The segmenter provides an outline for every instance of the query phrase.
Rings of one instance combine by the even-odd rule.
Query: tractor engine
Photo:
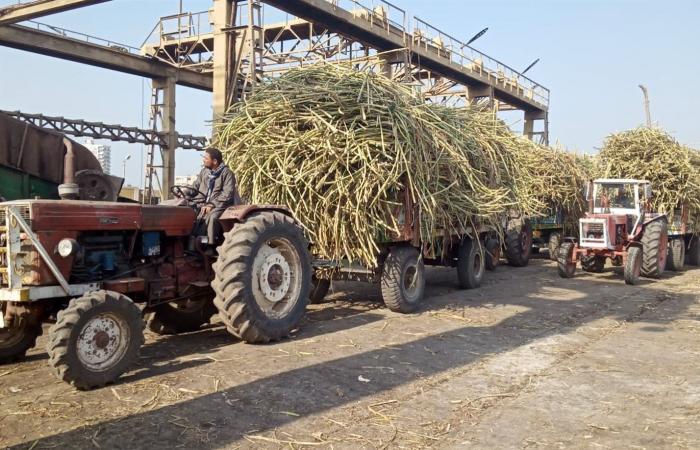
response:
[[[613,249],[617,246],[622,244],[627,240],[628,228],[628,222],[632,219],[626,215],[594,214],[589,214],[584,218],[580,218],[580,244],[581,248]]]

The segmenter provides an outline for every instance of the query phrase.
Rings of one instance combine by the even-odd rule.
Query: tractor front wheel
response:
[[[0,364],[9,363],[23,358],[28,350],[34,347],[38,336],[42,333],[41,323],[33,320],[33,318],[21,316],[16,319],[16,323],[11,326],[0,329]],[[8,303],[4,302],[1,307],[3,310],[3,315]]]
[[[637,247],[629,247],[628,253],[624,268],[624,279],[626,284],[633,285],[637,284],[639,280],[642,268],[643,260],[643,252],[641,248]]]
[[[141,310],[127,297],[119,293],[101,290],[89,293],[71,300],[68,307],[58,313],[56,322],[49,330],[47,350],[49,355],[49,362],[58,377],[79,389],[89,389],[102,386],[115,381],[136,361],[139,349],[144,342],[143,330],[144,326]]]
[[[225,234],[224,243],[218,248],[219,258],[213,265],[215,276],[212,286],[216,294],[214,301],[222,320],[230,333],[248,343],[265,343],[282,339],[297,327],[303,316],[309,300],[312,270],[307,241],[300,227],[287,215],[273,210],[254,214]]]
[[[213,304],[211,292],[210,292],[174,302],[165,303],[155,307],[152,316],[148,322],[148,327],[150,331],[160,335],[168,335],[194,331],[198,330],[202,325],[209,323],[210,319],[217,311]]]
[[[574,244],[569,242],[561,244],[559,248],[558,261],[558,272],[561,278],[571,278],[575,275],[577,262],[573,261]]]
[[[658,278],[665,272],[666,265],[668,241],[667,228],[667,221],[664,217],[648,223],[644,228],[641,239],[643,256],[642,260],[641,275],[650,278]]]
[[[558,261],[558,253],[561,243],[561,234],[554,232],[549,235],[548,244],[549,256],[550,260],[554,261]]]

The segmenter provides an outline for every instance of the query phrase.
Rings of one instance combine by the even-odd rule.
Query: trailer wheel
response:
[[[586,255],[581,257],[581,266],[584,271],[592,273],[599,273],[603,272],[605,266],[606,258],[602,256],[590,255]]]
[[[175,302],[164,303],[155,307],[152,315],[148,321],[148,327],[150,331],[160,335],[168,335],[194,331],[198,330],[202,325],[209,323],[210,319],[217,311],[212,301],[212,295],[209,293],[196,296]]]
[[[576,262],[572,262],[574,247],[574,243],[567,242],[560,245],[558,256],[558,272],[561,278],[571,278],[575,275],[576,269]]]
[[[58,377],[79,389],[91,389],[116,381],[137,359],[139,349],[144,342],[143,330],[144,326],[141,310],[127,297],[119,293],[101,290],[89,293],[71,300],[66,308],[58,313],[56,323],[50,328],[47,349],[49,356],[49,362]]]
[[[460,289],[471,289],[479,287],[483,278],[485,267],[483,249],[479,241],[469,238],[465,238],[460,245],[458,251],[457,266],[457,270],[459,285]]]
[[[518,267],[523,267],[527,265],[532,251],[533,238],[532,233],[532,228],[529,219],[513,219],[508,223],[505,240],[505,248],[506,258],[509,264]]]
[[[331,279],[320,279],[313,275],[311,283],[310,304],[320,304],[325,302],[325,298],[329,290],[331,283]]]
[[[694,235],[690,238],[686,254],[686,263],[690,265],[696,266],[700,265],[700,246],[698,240],[700,236]]]
[[[485,247],[486,254],[485,255],[485,268],[490,271],[494,271],[499,264],[501,255],[501,245],[498,239],[491,238],[486,240]]]
[[[671,239],[668,243],[668,255],[666,265],[667,270],[675,271],[679,271],[683,270],[685,263],[685,241],[682,237]]]
[[[668,241],[667,228],[667,222],[665,218],[661,218],[648,223],[645,227],[641,239],[643,255],[642,260],[641,275],[650,278],[659,278],[665,270],[666,265]]]
[[[29,317],[18,317],[19,324],[5,328],[0,328],[0,364],[9,363],[24,358],[28,350],[34,347],[38,336],[42,333],[41,323],[34,321]],[[3,310],[6,303],[3,303]]]
[[[384,302],[389,309],[396,312],[409,313],[417,309],[423,298],[425,287],[425,268],[419,251],[415,247],[406,246],[392,248],[383,265],[381,277],[381,293]]]
[[[627,258],[624,268],[624,279],[626,284],[630,285],[634,285],[638,283],[642,269],[643,259],[643,250],[638,247],[629,247]]]
[[[309,298],[312,270],[307,241],[300,227],[287,215],[273,210],[250,215],[243,223],[235,225],[231,231],[225,234],[225,239],[218,251],[220,256],[213,266],[215,277],[212,286],[216,294],[214,301],[222,320],[230,333],[248,343],[265,343],[282,339],[298,326],[304,314]]]
[[[548,244],[549,256],[550,260],[554,261],[558,261],[558,253],[561,243],[561,234],[554,232],[549,235]]]

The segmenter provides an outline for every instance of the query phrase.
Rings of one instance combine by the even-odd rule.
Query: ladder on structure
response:
[[[153,193],[154,185],[154,177],[157,184],[158,191],[161,199],[163,198],[162,187],[158,173],[158,169],[163,169],[162,162],[162,148],[158,145],[152,142],[147,148],[145,171],[144,193],[142,199],[142,204],[152,204],[154,197]],[[162,124],[162,109],[164,104],[162,97],[163,93],[161,88],[154,86],[152,88],[149,118],[149,128],[154,131],[158,131]],[[155,158],[156,150],[160,153],[161,161],[160,165],[156,165]]]

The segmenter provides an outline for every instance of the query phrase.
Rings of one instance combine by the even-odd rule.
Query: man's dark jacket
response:
[[[241,203],[236,184],[236,180],[234,174],[227,166],[223,165],[221,172],[215,180],[213,189],[207,202],[200,194],[195,200],[199,203],[206,204],[210,204],[217,208],[225,208],[229,206],[236,205]],[[209,187],[209,179],[210,169],[203,168],[198,175],[192,187],[198,190],[206,195]]]

